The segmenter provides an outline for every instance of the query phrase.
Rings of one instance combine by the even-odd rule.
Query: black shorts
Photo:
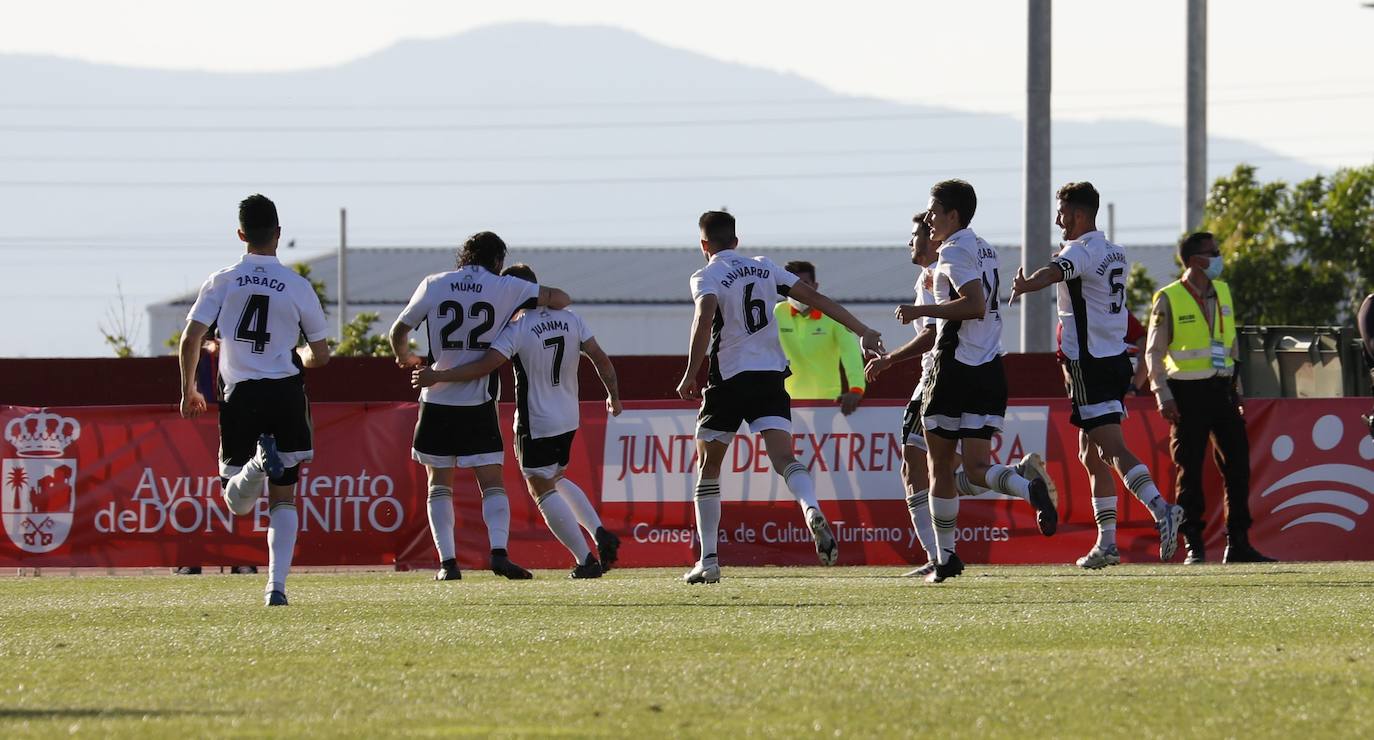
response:
[[[576,430],[559,435],[537,438],[521,435],[517,437],[515,446],[516,456],[524,473],[551,480],[569,463],[572,445]]]
[[[260,434],[273,434],[282,461],[288,468],[313,459],[313,430],[302,376],[298,374],[287,378],[242,380],[234,385],[231,396],[219,404],[220,468],[222,476],[232,476],[256,455]]]
[[[790,397],[785,388],[785,373],[776,371],[748,371],[739,373],[716,385],[708,385],[703,394],[703,400],[698,418],[697,437],[701,439],[729,442],[743,422],[748,422],[750,431],[756,434],[771,428],[791,432]]]
[[[442,468],[459,467],[472,467],[503,463],[504,449],[499,426],[496,402],[492,400],[476,406],[456,406],[422,402],[414,434],[412,458],[425,465]]]
[[[955,359],[952,352],[941,352],[936,357],[932,381],[927,386],[921,410],[926,431],[948,439],[976,438],[989,440],[1002,429],[1007,405],[1008,392],[1003,362],[1000,356],[980,365],[967,365]]]
[[[903,416],[901,431],[901,439],[903,445],[916,447],[924,451],[928,449],[924,437],[925,431],[921,411],[921,399],[914,399],[908,403]]]
[[[1085,431],[1109,424],[1120,424],[1124,414],[1123,400],[1129,390],[1134,372],[1129,356],[1124,353],[1117,356],[1105,358],[1085,357],[1078,360],[1068,360],[1065,366],[1067,377],[1067,391],[1072,401],[1071,423]]]

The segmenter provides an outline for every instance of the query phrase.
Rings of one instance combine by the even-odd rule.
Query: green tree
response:
[[[387,337],[370,333],[379,316],[376,312],[359,312],[343,329],[344,339],[331,349],[337,356],[355,356],[390,357],[394,355]]]
[[[1351,315],[1350,299],[1357,276],[1349,273],[1361,252],[1369,253],[1368,237],[1374,234],[1374,207],[1366,189],[1363,215],[1357,207],[1359,182],[1374,186],[1374,167],[1339,171],[1329,181],[1320,175],[1291,186],[1281,181],[1259,183],[1254,166],[1241,164],[1231,174],[1217,179],[1209,193],[1204,230],[1213,232],[1226,257],[1225,276],[1236,295],[1237,319],[1240,324],[1330,325]],[[1333,182],[1343,183],[1333,195]],[[1361,223],[1365,236],[1359,239]]]

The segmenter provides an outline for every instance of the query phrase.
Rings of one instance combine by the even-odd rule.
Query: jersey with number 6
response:
[[[777,325],[773,318],[773,308],[780,295],[785,296],[798,278],[766,257],[744,257],[731,248],[714,254],[705,267],[692,274],[690,281],[693,301],[705,295],[716,295],[718,303],[713,322],[709,358],[709,383],[717,384],[744,371],[785,371],[789,365],[780,344]]]
[[[189,319],[209,326],[217,322],[222,339],[219,368],[226,399],[230,397],[236,384],[242,380],[287,378],[301,372],[293,352],[302,333],[310,343],[324,339],[327,331],[326,319],[316,293],[308,280],[285,266],[275,256],[245,254],[238,263],[214,273],[205,281],[188,315]]]
[[[434,359],[433,368],[446,370],[479,360],[519,308],[536,306],[540,285],[515,277],[498,275],[481,266],[465,265],[453,271],[429,275],[421,282],[398,319],[409,327],[418,327],[421,321],[426,324],[429,350]],[[486,377],[470,381],[437,383],[422,390],[420,399],[429,403],[457,406],[477,406],[492,400],[492,386]]]
[[[1062,327],[1061,342],[1063,354],[1070,360],[1078,360],[1089,356],[1098,358],[1115,357],[1126,351],[1127,346],[1124,340],[1128,327],[1125,287],[1130,264],[1122,248],[1108,241],[1102,231],[1093,231],[1065,244],[1052,263],[1062,271],[1064,280],[1057,287],[1058,316]]]
[[[518,435],[536,438],[554,437],[578,429],[580,420],[578,372],[582,344],[594,337],[581,318],[571,311],[545,308],[526,311],[506,327],[492,344],[492,349],[513,360],[516,382],[515,392],[516,400],[515,430]]]
[[[947,238],[939,249],[935,272],[935,290],[937,303],[948,303],[960,297],[960,289],[972,282],[981,282],[987,306],[983,318],[974,320],[953,320],[937,319],[936,351],[942,354],[952,351],[954,359],[966,365],[983,365],[1001,354],[1000,277],[999,257],[996,249],[965,227]]]

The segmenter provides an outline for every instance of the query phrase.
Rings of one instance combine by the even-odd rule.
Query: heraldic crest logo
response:
[[[0,470],[0,511],[6,532],[12,542],[22,550],[31,553],[48,553],[65,543],[74,518],[77,471],[76,455],[65,457],[67,448],[80,437],[81,425],[76,419],[49,412],[45,409],[10,420],[3,432],[9,447]]]

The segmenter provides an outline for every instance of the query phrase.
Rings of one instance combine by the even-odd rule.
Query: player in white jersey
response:
[[[502,474],[504,450],[495,401],[497,378],[493,375],[460,382],[441,382],[422,390],[420,411],[413,440],[412,458],[426,466],[428,477],[428,511],[431,530],[441,562],[436,580],[461,579],[455,552],[452,486],[455,467],[473,468],[481,492],[483,517],[488,531],[491,570],[498,575],[518,580],[531,578],[530,573],[510,560],[508,550],[510,511]],[[389,338],[398,365],[409,370],[426,364],[410,350],[409,333],[422,322],[426,324],[429,350],[435,370],[446,370],[479,361],[518,309],[538,306],[565,307],[571,301],[563,291],[499,274],[508,248],[499,236],[488,231],[471,235],[459,252],[457,269],[425,277],[391,328]]]
[[[934,366],[935,355],[932,351],[936,335],[936,319],[926,317],[912,323],[917,333],[910,341],[887,355],[871,358],[864,369],[871,383],[893,365],[918,357],[922,359],[914,390],[902,419],[901,437],[903,448],[901,475],[910,517],[919,542],[927,556],[927,563],[904,574],[908,577],[923,577],[934,571],[938,563],[938,548],[929,508],[928,447],[921,415],[921,403]],[[924,211],[913,217],[909,245],[912,263],[920,267],[914,289],[916,306],[935,305],[934,284],[934,267],[941,242],[932,240]],[[1038,453],[1030,452],[1012,466],[1018,474],[1025,476],[1028,470],[1043,474],[1043,461]],[[988,489],[978,488],[980,494]]]
[[[531,494],[551,531],[576,559],[571,578],[597,578],[616,561],[620,538],[605,528],[583,490],[563,474],[569,462],[572,443],[580,422],[578,370],[583,353],[591,360],[606,390],[607,412],[617,417],[622,410],[614,367],[580,316],[569,310],[545,307],[524,310],[498,336],[480,360],[447,370],[417,369],[411,374],[414,387],[426,387],[438,382],[471,380],[489,376],[508,360],[514,361],[516,381],[516,453]],[[501,274],[537,283],[533,269],[519,263],[506,268]],[[594,537],[601,560],[592,555],[578,524]]]
[[[1002,427],[1007,401],[1007,384],[1001,358],[999,295],[1000,274],[997,251],[968,228],[978,204],[973,186],[962,180],[945,180],[933,186],[926,219],[933,238],[942,242],[935,270],[936,306],[899,306],[895,315],[905,324],[926,316],[936,318],[935,361],[922,403],[931,477],[930,502],[938,549],[937,568],[926,576],[927,582],[937,583],[960,574],[964,568],[953,548],[960,493],[973,494],[983,487],[1027,500],[1036,509],[1038,529],[1048,537],[1057,530],[1057,514],[1047,479],[1038,474],[1028,480],[1010,466],[991,463],[990,440]],[[957,471],[961,449],[963,472]]]
[[[1058,315],[1062,333],[1062,350],[1068,361],[1069,391],[1073,406],[1071,422],[1079,428],[1080,461],[1091,470],[1097,458],[1108,463],[1132,492],[1150,511],[1160,535],[1160,558],[1167,563],[1175,551],[1184,509],[1167,503],[1160,495],[1147,468],[1126,446],[1121,427],[1124,409],[1123,399],[1131,386],[1133,371],[1124,338],[1127,332],[1125,284],[1130,264],[1122,248],[1108,241],[1094,223],[1101,197],[1090,182],[1077,182],[1065,184],[1057,193],[1058,205],[1056,221],[1066,242],[1051,263],[1027,277],[1018,269],[1010,299],[1058,283]],[[1097,542],[1087,555],[1077,560],[1078,566],[1094,570],[1121,562],[1115,536],[1117,495],[1113,485],[1107,496],[1093,496],[1092,504],[1099,531]]]
[[[274,203],[257,193],[240,202],[238,236],[248,247],[238,263],[212,274],[202,286],[180,339],[181,415],[191,419],[207,411],[206,398],[196,389],[195,376],[202,342],[210,326],[219,323],[222,335],[219,369],[223,396],[219,405],[220,471],[224,501],[234,515],[251,513],[267,482],[269,505],[269,577],[265,593],[267,606],[287,605],[286,584],[299,524],[293,495],[300,465],[313,459],[312,430],[301,368],[323,367],[330,358],[324,313],[310,281],[280,263],[276,254],[281,231]],[[303,335],[307,344],[298,348],[297,341]]]
[[[735,219],[728,212],[710,211],[699,217],[700,247],[708,264],[691,276],[690,285],[695,306],[687,368],[677,390],[682,399],[702,399],[696,433],[700,472],[695,491],[695,506],[701,557],[684,577],[687,583],[714,583],[720,578],[717,548],[721,509],[719,480],[720,466],[741,423],[747,422],[752,433],[762,434],[771,462],[801,506],[822,564],[833,565],[838,557],[838,546],[818,505],[811,476],[794,457],[790,417],[790,399],[783,384],[789,365],[779,342],[773,307],[780,295],[793,297],[833,318],[860,336],[865,352],[881,352],[881,336],[837,304],[767,258],[742,256],[736,252]],[[708,380],[703,393],[697,379],[709,352]]]

